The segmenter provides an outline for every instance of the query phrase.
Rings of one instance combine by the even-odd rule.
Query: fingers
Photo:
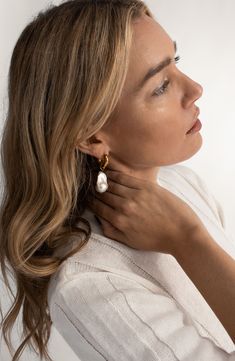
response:
[[[107,194],[112,194],[118,196],[120,198],[127,198],[127,193],[130,198],[130,191],[128,194],[128,192],[130,189],[124,186],[113,181],[109,178],[108,179],[108,188],[106,192],[102,193],[102,197]]]
[[[88,207],[99,217],[100,217],[109,222],[112,224],[115,224],[115,219],[117,219],[117,212],[114,210],[115,209],[97,198],[93,198],[90,202],[89,200]]]
[[[101,224],[103,231],[104,235],[107,237],[122,243],[125,244],[125,238],[124,233],[120,231],[116,228],[109,222],[101,217],[97,217],[99,220]]]
[[[97,193],[95,196],[95,199],[97,199],[116,210],[121,211],[122,211],[122,207],[124,200],[124,198],[118,195],[111,193],[107,191],[101,194]]]

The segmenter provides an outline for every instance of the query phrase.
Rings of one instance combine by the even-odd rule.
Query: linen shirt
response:
[[[151,251],[136,250],[105,236],[100,225],[90,210],[86,209],[83,215],[90,222],[92,231],[90,239],[83,249],[63,262],[56,273],[51,277],[48,293],[48,302],[52,321],[54,326],[67,342],[81,361],[177,361],[235,361],[235,345],[223,326],[199,291],[172,255]],[[158,173],[156,182],[185,201],[198,215],[217,244],[235,259],[235,242],[226,231],[223,210],[202,179],[190,168],[177,164],[177,165],[161,167]],[[73,247],[74,241],[68,242],[64,248],[63,253]]]

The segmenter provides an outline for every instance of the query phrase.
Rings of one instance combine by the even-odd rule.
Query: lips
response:
[[[200,114],[200,110],[198,107],[194,118],[193,124],[192,124],[190,129],[188,130],[186,134],[189,134],[193,129],[196,125],[197,121],[198,123],[198,118]]]

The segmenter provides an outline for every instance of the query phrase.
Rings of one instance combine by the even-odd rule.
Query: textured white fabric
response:
[[[104,236],[101,227],[95,219],[93,214],[87,209],[83,216],[91,223],[92,233],[90,240],[82,250],[66,260],[51,279],[48,294],[48,301],[53,324],[82,361],[143,361],[159,360],[164,361],[235,361],[235,346],[225,329],[200,293],[173,256],[155,252],[139,251]],[[203,181],[190,168],[180,165],[160,167],[157,179],[158,183],[187,202],[201,219],[216,242],[235,259],[235,242],[226,234],[222,208],[209,191]],[[74,245],[71,241],[62,252],[66,252]]]

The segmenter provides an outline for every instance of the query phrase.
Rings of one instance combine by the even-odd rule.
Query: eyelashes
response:
[[[170,82],[169,80],[165,80],[162,86],[154,91],[153,95],[155,96],[159,96],[165,93],[168,86]]]
[[[179,55],[175,57],[174,60],[176,64],[178,63],[181,58]]]
[[[170,83],[170,81],[169,80],[165,80],[161,87],[155,90],[153,94],[153,96],[160,96],[166,92],[168,87]],[[179,55],[174,58],[175,65],[176,64],[177,64],[181,58]]]

